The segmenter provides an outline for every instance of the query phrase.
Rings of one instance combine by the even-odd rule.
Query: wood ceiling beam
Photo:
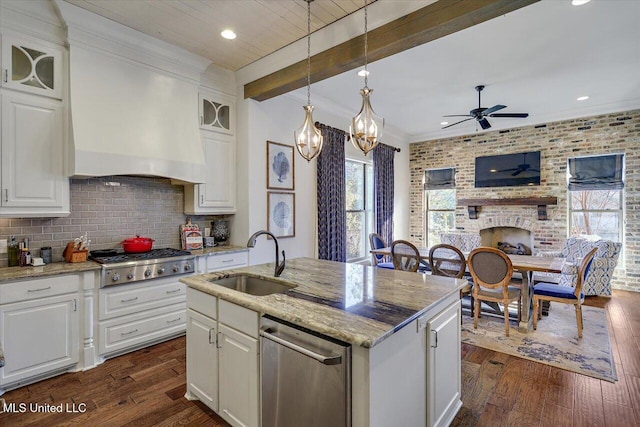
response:
[[[368,61],[373,62],[462,30],[537,2],[538,0],[440,0],[368,32]],[[311,57],[311,82],[317,82],[364,65],[364,34],[316,54]],[[262,101],[307,86],[307,61],[306,59],[244,85],[244,97]]]

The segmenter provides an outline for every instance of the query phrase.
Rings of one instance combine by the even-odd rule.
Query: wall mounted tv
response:
[[[540,151],[480,157],[475,158],[475,188],[488,187],[523,186],[540,185]]]

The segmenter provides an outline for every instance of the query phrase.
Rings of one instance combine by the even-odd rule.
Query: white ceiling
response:
[[[448,114],[466,114],[477,105],[476,84],[486,84],[482,97],[482,107],[504,104],[508,107],[500,112],[529,112],[527,119],[491,118],[492,130],[528,125],[604,113],[640,108],[640,0],[593,0],[585,5],[574,8],[569,0],[542,0],[542,1],[454,34],[370,64],[369,86],[373,88],[372,105],[390,127],[402,133],[411,141],[416,141],[467,134],[483,130],[472,120],[441,131],[442,116]],[[72,3],[211,59],[218,65],[235,70],[304,36],[306,32],[306,4],[300,0],[135,0],[66,0]],[[345,114],[345,130],[351,117],[359,110],[362,79],[352,71],[312,85],[312,101],[320,118],[322,107]],[[313,29],[318,29],[358,9],[363,0],[317,0],[311,5],[314,18]],[[240,38],[231,45],[217,36],[225,25],[228,18]],[[306,101],[306,89],[300,89],[291,94]],[[591,97],[579,103],[576,98],[583,95]],[[255,34],[247,39],[241,34]],[[196,29],[187,33],[185,27]]]

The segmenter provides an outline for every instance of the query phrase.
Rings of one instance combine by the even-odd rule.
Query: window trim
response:
[[[373,163],[352,158],[346,156],[345,162],[355,163],[363,165],[362,171],[363,175],[363,209],[353,210],[355,209],[345,209],[345,214],[362,212],[364,215],[364,236],[365,252],[363,256],[355,258],[347,258],[346,261],[352,263],[362,262],[369,259],[369,255],[367,249],[368,239],[368,235],[374,231],[375,227],[375,217],[376,213],[375,204],[375,191],[373,195],[373,200],[370,201],[372,214],[373,214],[373,219],[370,230],[367,226],[367,212],[368,208],[367,199],[367,194],[369,190],[367,183],[367,168],[373,169]],[[370,185],[374,186],[373,179]]]

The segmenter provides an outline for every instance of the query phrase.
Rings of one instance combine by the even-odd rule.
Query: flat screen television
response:
[[[475,188],[490,187],[527,186],[540,185],[540,151],[519,153],[501,155],[477,157],[475,160]]]

